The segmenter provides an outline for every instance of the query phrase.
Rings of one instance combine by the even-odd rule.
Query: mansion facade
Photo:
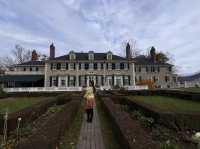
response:
[[[116,87],[136,86],[137,82],[149,79],[153,81],[158,88],[168,88],[176,86],[176,75],[173,74],[172,70],[172,65],[165,63],[161,63],[153,62],[142,56],[134,58],[131,57],[131,52],[129,43],[127,44],[125,57],[115,55],[110,51],[103,53],[95,53],[94,51],[90,51],[86,53],[81,52],[79,53],[71,51],[66,55],[55,57],[55,47],[52,43],[50,46],[50,55],[48,59],[43,61],[37,61],[37,53],[34,51],[32,54],[32,60],[24,63],[12,66],[9,70],[4,73],[6,74],[0,77],[0,83],[4,88],[27,87],[80,87],[87,86],[90,80],[94,81],[95,85],[99,87],[104,86]]]

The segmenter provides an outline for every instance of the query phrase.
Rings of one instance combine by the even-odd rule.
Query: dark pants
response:
[[[93,108],[89,108],[91,109],[86,109],[87,117],[87,122],[92,122],[93,116]]]

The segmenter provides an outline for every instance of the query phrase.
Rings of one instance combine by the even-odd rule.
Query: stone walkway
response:
[[[86,120],[86,114],[84,114],[84,118],[81,129],[79,140],[78,144],[76,149],[105,149],[102,136],[100,124],[97,109],[94,109],[94,113],[93,122],[91,123],[87,123]]]

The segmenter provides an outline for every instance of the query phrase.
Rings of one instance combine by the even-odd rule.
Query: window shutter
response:
[[[66,70],[68,70],[68,63],[66,63]]]
[[[50,76],[50,87],[52,87],[52,76]]]

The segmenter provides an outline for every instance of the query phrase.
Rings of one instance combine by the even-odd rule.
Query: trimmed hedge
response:
[[[136,149],[134,148],[141,149],[147,149],[145,148],[154,149],[158,149],[159,147],[152,139],[150,135],[140,126],[139,122],[136,121],[132,119],[128,113],[121,110],[119,106],[119,105],[116,104],[109,98],[104,97],[102,100],[103,105],[106,110],[106,111],[111,119],[111,121],[113,124],[113,126],[118,135],[117,137],[119,142],[122,144],[124,149]]]
[[[155,121],[156,122],[164,125],[169,128],[171,128],[177,130],[195,130],[200,131],[200,113],[193,113],[195,114],[189,113],[183,113],[167,112],[162,110],[162,109],[155,107],[152,106],[148,104],[142,103],[135,101],[133,101],[125,97],[113,96],[112,98],[114,102],[122,104],[127,105],[133,110],[138,110],[142,112],[143,112],[143,114],[149,117],[153,117]]]
[[[6,97],[25,97],[29,96],[34,97],[39,97],[41,96],[48,97],[55,96],[53,97],[64,94],[69,94],[67,95],[72,94],[77,94],[81,93],[77,91],[77,92],[75,91],[73,92],[20,92],[6,93]]]
[[[200,101],[200,93],[191,92],[178,90],[137,90],[133,91],[117,91],[119,92],[114,91],[110,91],[109,94],[123,96],[129,95],[127,96],[134,95],[132,96],[136,95],[149,96],[158,95],[163,96],[176,97],[176,98],[189,100]]]
[[[67,102],[68,102],[73,99],[77,99],[80,97],[71,96],[68,94],[60,94],[53,99],[53,97],[48,98],[50,99],[45,99],[45,100],[40,102],[36,104],[25,108],[18,111],[14,113],[10,113],[8,116],[8,122],[7,120],[8,126],[8,132],[15,130],[17,126],[17,120],[20,116],[22,118],[21,125],[22,123],[22,127],[27,124],[38,118],[41,115],[46,112],[49,107],[55,104],[60,105],[64,104]],[[0,115],[0,133],[4,132],[3,131],[4,121],[3,116],[5,115]],[[25,95],[23,94],[22,94],[23,96]]]
[[[16,148],[17,149],[55,149],[58,145],[60,137],[64,135],[65,129],[69,128],[71,123],[74,119],[76,114],[78,111],[80,104],[80,100],[73,100],[65,105],[63,109],[45,121],[45,124],[40,128],[33,134],[30,137],[20,141]]]
[[[49,107],[56,103],[57,100],[55,99],[47,99],[45,100],[40,102],[36,104],[29,107],[27,107],[14,113],[12,113],[8,114],[8,119],[7,123],[8,127],[8,132],[13,131],[17,126],[17,120],[20,116],[22,118],[21,122],[22,126],[23,126],[39,117],[39,116],[45,112],[48,108]],[[5,115],[0,115],[0,133],[4,132],[3,131],[4,121],[3,116]]]

